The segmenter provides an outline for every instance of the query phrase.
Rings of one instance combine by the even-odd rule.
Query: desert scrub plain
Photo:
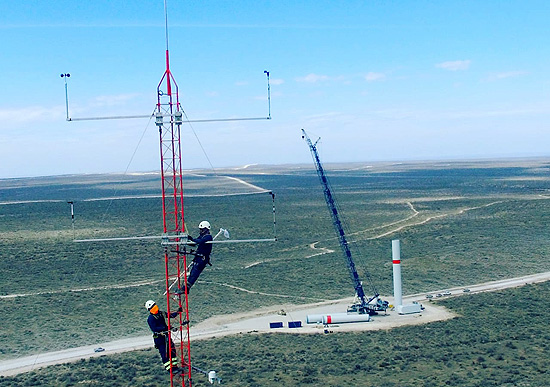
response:
[[[73,243],[71,239],[145,235],[158,235],[162,231],[159,175],[89,175],[0,180],[0,311],[18,323],[1,327],[0,360],[148,333],[143,306],[145,299],[160,298],[163,291],[162,249],[157,242]],[[327,165],[327,171],[349,231],[358,266],[361,275],[368,273],[380,294],[391,295],[391,239],[401,239],[405,294],[425,292],[550,270],[548,260],[549,173],[548,160],[505,160],[476,162],[356,165]],[[279,167],[258,167],[237,171],[201,171],[200,176],[191,174],[184,179],[186,222],[191,234],[196,233],[196,224],[203,219],[230,230],[233,239],[272,237],[271,196],[224,176],[238,178],[276,193],[278,243],[214,246],[213,267],[206,269],[191,299],[191,315],[195,323],[213,315],[248,310],[289,301],[288,295],[294,303],[349,297],[352,287],[334,234],[318,179],[312,167]],[[68,201],[74,201],[76,218],[73,232]],[[227,285],[275,295],[271,296],[242,292]],[[516,300],[524,309],[532,306]],[[196,350],[207,344],[195,343]]]
[[[193,342],[193,362],[199,367],[217,370],[225,386],[352,386],[417,387],[460,386],[464,387],[511,386],[546,387],[550,382],[547,360],[550,353],[550,312],[547,306],[550,295],[550,283],[543,283],[490,293],[466,295],[437,302],[453,310],[458,316],[451,320],[379,331],[304,335],[275,333],[262,335],[248,334]],[[158,355],[154,349],[126,353],[82,360],[76,363],[53,366],[12,377],[0,377],[0,387],[47,386],[55,387],[76,386],[169,386],[169,378],[159,365]],[[193,386],[210,386],[205,376],[194,373]]]

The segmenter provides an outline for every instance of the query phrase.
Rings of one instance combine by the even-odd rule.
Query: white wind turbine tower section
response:
[[[417,303],[403,305],[402,298],[402,283],[401,268],[400,245],[400,240],[392,240],[392,259],[394,287],[394,306],[396,311],[400,314],[405,314],[420,313],[422,310],[422,306]]]

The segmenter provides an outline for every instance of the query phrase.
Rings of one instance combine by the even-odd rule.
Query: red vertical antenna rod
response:
[[[166,73],[172,75],[170,74],[169,59],[169,51],[167,48],[166,53]],[[167,77],[167,92],[170,96],[171,94],[171,88],[170,77]]]

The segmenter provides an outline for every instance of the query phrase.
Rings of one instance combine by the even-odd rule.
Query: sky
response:
[[[189,119],[266,117],[268,113],[266,69],[270,74],[272,120],[197,123],[182,126],[183,168],[235,167],[253,164],[280,164],[313,163],[300,131],[303,127],[314,141],[318,138],[322,162],[360,162],[465,159],[550,156],[550,1],[468,1],[357,0],[199,1],[167,0],[170,68],[178,84],[180,101]],[[150,119],[66,121],[65,79],[67,83],[70,118],[78,118],[151,114],[157,101],[156,90],[165,69],[166,38],[163,0],[106,1],[33,0],[17,1],[0,0],[0,179],[65,174],[154,171],[160,168],[158,130]],[[70,72],[70,78],[59,77]]]

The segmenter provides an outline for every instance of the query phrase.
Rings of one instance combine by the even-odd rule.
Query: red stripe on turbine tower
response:
[[[400,242],[399,240],[392,240],[392,258],[393,266],[394,298],[394,305],[396,308],[402,305],[402,287],[401,278]]]

